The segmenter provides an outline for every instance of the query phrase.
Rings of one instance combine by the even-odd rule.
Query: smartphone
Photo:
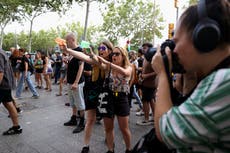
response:
[[[90,43],[86,41],[82,41],[80,45],[82,48],[90,48]]]
[[[86,48],[86,53],[89,54],[91,53],[90,48]]]

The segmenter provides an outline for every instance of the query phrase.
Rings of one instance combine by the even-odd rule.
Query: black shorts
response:
[[[128,102],[128,94],[127,94],[123,92],[115,92],[117,93],[110,91],[112,90],[103,89],[103,90],[98,97],[99,97],[98,102],[98,109],[102,117],[114,118],[115,115],[120,116],[124,116],[122,117],[129,116],[130,112],[130,106]]]
[[[128,100],[128,94],[121,92],[119,93],[114,93],[113,97],[114,109],[114,115],[121,116],[129,116],[130,112],[130,106]]]
[[[95,97],[91,99],[89,98],[93,95],[85,94],[85,93],[84,91],[85,103],[85,110],[87,110],[96,109],[99,104],[98,100],[98,96],[95,96]]]
[[[151,88],[145,87],[142,86],[142,102],[151,102],[154,97],[155,99],[155,88]]]
[[[138,84],[135,84],[137,90],[141,89],[142,87],[142,85],[141,85],[137,83]]]
[[[43,73],[43,69],[35,69],[35,72],[38,73]]]
[[[88,84],[86,83],[83,89],[84,93],[85,106],[85,110],[96,109],[99,104],[98,99],[98,97],[100,93],[101,89],[100,89],[101,87],[95,84]]]
[[[108,108],[107,112],[109,113],[102,114],[102,118],[103,117],[113,118],[115,115],[120,116],[129,116],[130,112],[130,106],[128,102],[128,94],[121,92],[117,92],[119,93],[112,93],[112,96],[110,98],[110,102],[107,106]]]
[[[0,89],[0,104],[2,102],[3,103],[12,102],[13,100],[12,96],[11,91],[10,89]]]

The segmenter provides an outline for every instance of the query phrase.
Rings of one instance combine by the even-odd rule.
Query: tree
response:
[[[30,22],[29,38],[29,42],[28,47],[29,52],[31,51],[32,35],[32,30],[34,19],[42,14],[49,12],[65,12],[67,7],[66,6],[71,4],[72,2],[72,0],[67,1],[63,0],[45,0],[47,1],[41,0],[29,0],[31,1],[23,0],[19,0],[20,2],[18,12],[21,15],[27,20]]]
[[[87,33],[88,19],[89,13],[90,3],[94,1],[100,2],[103,3],[101,2],[106,2],[109,0],[90,0],[92,1],[88,0],[75,0],[80,3],[85,2],[86,2],[86,14],[85,18],[84,31],[82,39],[85,40],[87,40],[87,36],[86,38],[87,35]]]
[[[2,48],[3,41],[4,35],[4,30],[7,25],[8,24],[13,21],[18,19],[20,17],[16,15],[17,9],[18,4],[17,1],[13,0],[8,0],[6,1],[0,1],[0,31],[1,35],[0,40],[0,48]]]
[[[198,3],[198,0],[189,0],[189,5],[193,5]]]
[[[78,23],[69,23],[62,27],[54,28],[49,29],[51,30],[41,30],[37,32],[32,31],[34,32],[31,33],[32,41],[33,39],[32,46],[33,50],[31,51],[33,52],[37,50],[41,50],[49,52],[52,52],[54,48],[56,45],[55,41],[54,41],[57,36],[64,38],[68,31],[69,33],[70,31],[78,33],[78,38],[79,44],[82,39],[83,29],[85,29],[81,26],[80,22],[76,22]],[[15,37],[17,37],[18,44],[19,44],[21,48],[26,48],[28,45],[28,41],[29,39],[28,34],[23,31],[16,35],[13,33],[9,33],[5,35],[4,44],[3,43],[3,48],[8,49],[14,45],[15,43]],[[99,28],[94,26],[89,26],[88,30],[87,37],[91,43],[96,43],[99,39],[95,35]],[[95,42],[94,38],[97,38]]]
[[[161,14],[160,13],[159,6],[154,4],[151,2],[144,2],[141,0],[129,0],[125,1],[120,1],[116,3],[114,2],[109,3],[106,11],[103,15],[104,23],[103,21],[102,31],[104,31],[110,40],[115,44],[117,44],[118,40],[121,38],[129,38],[131,41],[132,45],[137,46],[139,46],[143,41],[147,42],[152,42],[153,40],[153,36],[156,35],[156,36],[161,38],[162,36],[160,31],[163,29],[162,22],[163,24],[163,18]]]

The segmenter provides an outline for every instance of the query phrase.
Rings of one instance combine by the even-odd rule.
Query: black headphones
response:
[[[198,15],[199,22],[198,23],[194,29],[192,36],[194,46],[201,52],[203,53],[207,53],[211,51],[216,48],[221,38],[221,32],[219,26],[219,24],[214,20],[208,17],[206,7],[206,0],[199,0],[197,7]]]

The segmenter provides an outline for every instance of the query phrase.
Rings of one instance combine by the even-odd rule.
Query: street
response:
[[[68,102],[68,97],[65,95],[57,97],[55,94],[58,93],[59,85],[52,85],[52,92],[48,92],[43,89],[38,89],[40,95],[39,99],[34,99],[30,98],[32,95],[30,91],[24,91],[22,95],[23,99],[17,100],[17,102],[21,107],[23,111],[19,116],[19,120],[20,124],[23,129],[22,134],[18,135],[8,136],[4,136],[0,135],[0,153],[80,153],[83,146],[84,132],[73,134],[72,132],[75,127],[69,127],[63,126],[63,123],[69,120],[71,115],[71,108],[65,105],[66,102]],[[90,153],[105,153],[107,150],[105,143],[104,131],[103,127],[103,123],[101,120],[101,124],[95,124],[92,135],[90,143]],[[135,116],[135,110],[137,106],[134,103],[130,116],[130,126],[132,137],[132,146],[136,145],[135,144],[141,136],[149,131],[153,125],[147,126],[142,126],[136,125],[136,121],[142,118]],[[125,145],[120,131],[116,120],[115,123],[115,153],[125,153]],[[0,131],[1,133],[13,125],[12,124],[10,118],[7,117],[8,113],[4,107],[0,104]]]

